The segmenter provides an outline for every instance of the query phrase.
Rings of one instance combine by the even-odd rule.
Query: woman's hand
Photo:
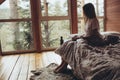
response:
[[[76,35],[72,37],[72,41],[75,41],[80,38],[80,36]]]

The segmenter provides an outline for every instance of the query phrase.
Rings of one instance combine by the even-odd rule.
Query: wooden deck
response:
[[[41,53],[33,53],[27,54],[13,55],[5,56],[1,57],[0,55],[0,80],[29,80],[31,73],[31,72],[29,71],[34,70],[37,68],[41,68],[46,66],[50,64],[51,63],[55,63],[60,64],[61,60],[60,56],[57,55],[53,52],[45,52]]]

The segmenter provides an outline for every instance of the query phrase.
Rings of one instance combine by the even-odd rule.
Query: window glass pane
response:
[[[69,23],[70,24],[69,20],[62,20],[60,21],[42,21],[41,23],[42,37],[42,47],[45,48],[54,48],[60,46],[60,38],[62,35],[64,39],[67,39],[70,34],[70,29],[69,25],[70,27]]]
[[[100,30],[102,33],[104,30],[104,19],[97,19],[99,20]]]
[[[67,0],[61,0],[63,1],[59,0],[41,0],[41,6],[42,12],[42,16],[67,16],[68,14],[68,4]]]
[[[78,32],[79,34],[83,34],[84,32],[84,28],[85,24],[83,19],[78,19]]]
[[[11,19],[24,18],[31,18],[30,2],[30,0],[7,0],[2,4],[0,6],[0,19]]]
[[[78,17],[83,17],[83,12],[82,8],[84,4],[84,1],[82,0],[77,0],[77,11]]]
[[[26,50],[33,49],[33,40],[31,28],[31,22],[27,21],[29,22],[4,22],[0,23],[0,37],[2,50],[3,52],[8,51],[13,51],[22,50]]]
[[[96,0],[84,0],[85,5],[87,3],[91,3],[95,5],[96,4]]]
[[[99,12],[99,16],[104,16],[104,0],[97,0],[99,1],[98,4],[99,4],[98,7]]]

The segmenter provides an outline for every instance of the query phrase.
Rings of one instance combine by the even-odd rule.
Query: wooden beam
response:
[[[39,25],[40,26],[39,22],[40,23],[39,17],[40,15],[39,8],[40,10],[40,6],[39,3],[40,5],[40,0],[31,0],[31,5],[32,3],[31,8],[32,12],[31,10],[32,14],[32,23],[33,21],[32,26],[33,33],[34,39],[33,37],[34,41],[36,52],[41,52],[41,40],[43,39],[39,39],[42,37],[40,36],[41,32]],[[33,3],[34,3],[34,4],[33,5]]]
[[[77,11],[77,0],[71,0],[71,33],[74,34],[74,33],[78,33],[78,24]]]

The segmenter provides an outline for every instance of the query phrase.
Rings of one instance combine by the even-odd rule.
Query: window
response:
[[[94,4],[96,10],[97,16],[98,20],[99,19],[101,30],[102,32],[104,29],[104,0],[5,0],[5,2],[0,5],[0,9],[1,13],[0,18],[0,40],[1,46],[0,52],[4,53],[2,54],[17,52],[17,53],[26,52],[40,52],[44,50],[49,50],[54,49],[59,46],[60,46],[60,39],[61,35],[64,39],[67,39],[68,38],[70,34],[79,32],[79,34],[84,32],[84,21],[83,17],[82,6],[86,3],[90,2]],[[77,15],[78,13],[78,17]]]
[[[93,3],[93,4],[95,8],[97,17],[99,21],[100,27],[100,31],[104,31],[104,0],[77,0],[77,7],[78,21],[78,30],[79,34],[83,33],[84,31],[84,26],[85,26],[83,17],[83,13],[82,8],[84,4],[89,3]]]
[[[41,16],[40,14],[40,25],[41,33],[41,37],[42,45],[41,43],[42,49],[46,49],[55,48],[59,46],[60,44],[60,37],[63,36],[63,38],[67,38],[68,36],[69,34],[70,36],[70,18],[69,14],[70,16],[69,9],[70,11],[69,4],[70,6],[69,1],[70,0],[61,0],[63,1],[59,0],[40,0],[40,8],[41,6],[40,10],[41,8],[40,12]]]
[[[31,11],[30,1],[28,0],[6,0],[5,2],[0,5],[0,12],[1,10],[0,19],[0,37],[1,47],[3,54],[4,52],[17,51],[21,51],[30,50],[34,49],[33,40],[32,28]]]

